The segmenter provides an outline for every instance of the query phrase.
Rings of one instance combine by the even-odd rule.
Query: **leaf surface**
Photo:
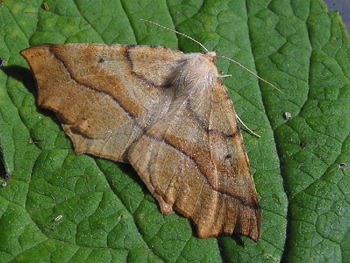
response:
[[[110,262],[301,262],[345,262],[350,256],[350,206],[349,202],[350,182],[349,169],[338,168],[340,163],[350,164],[350,125],[349,44],[348,37],[339,15],[326,9],[325,4],[319,0],[297,0],[179,1],[146,0],[142,1],[121,1],[113,0],[93,1],[79,0],[45,1],[49,9],[42,7],[43,2],[35,0],[23,1],[4,0],[0,5],[0,57],[6,61],[0,71],[0,143],[5,174],[11,177],[6,187],[0,189],[0,262],[97,261]],[[257,243],[237,236],[199,239],[189,220],[178,214],[162,215],[156,202],[131,166],[126,164],[118,164],[87,155],[74,155],[71,141],[64,133],[53,113],[37,107],[35,103],[36,91],[32,74],[19,52],[30,46],[46,43],[94,43],[160,45],[188,52],[204,52],[198,45],[176,34],[143,22],[139,18],[151,20],[189,35],[202,43],[209,49],[236,60],[281,89],[283,95],[235,65],[223,60],[218,60],[218,69],[234,77],[224,79],[238,114],[246,125],[261,135],[260,140],[243,131],[245,144],[258,193],[263,215],[261,238]],[[286,120],[282,115],[290,111],[291,119]],[[58,215],[63,215],[61,220],[53,222]]]

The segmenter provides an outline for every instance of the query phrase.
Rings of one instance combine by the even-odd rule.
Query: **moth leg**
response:
[[[252,131],[246,124],[245,126],[245,123],[241,120],[237,114],[236,115],[236,116],[238,120],[245,129],[249,131],[248,132],[257,137],[257,138],[261,138],[261,136]]]

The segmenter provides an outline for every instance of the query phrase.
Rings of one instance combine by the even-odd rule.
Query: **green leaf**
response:
[[[347,34],[338,13],[328,11],[321,0],[255,0],[217,1],[211,0],[169,1],[153,0],[127,1],[107,0],[99,1],[77,0],[45,1],[50,10],[42,7],[43,2],[36,0],[3,0],[0,4],[0,57],[5,60],[0,72],[0,143],[5,173],[11,177],[6,186],[0,189],[0,262],[72,262],[85,261],[90,262],[279,262],[345,262],[350,256],[350,179],[349,168],[339,168],[340,163],[350,164],[350,90],[349,43]],[[204,52],[197,44],[173,33],[141,21],[140,18],[151,20],[189,35],[202,43],[209,49],[236,60],[281,89],[283,95],[235,65],[220,59],[217,64],[220,71],[234,76],[225,80],[237,112],[246,125],[260,134],[262,138],[258,139],[243,131],[245,143],[261,204],[263,217],[260,241],[255,243],[246,238],[237,236],[199,239],[189,220],[178,214],[162,215],[156,202],[131,166],[126,164],[119,164],[86,155],[75,155],[70,141],[62,130],[53,113],[37,107],[35,103],[36,92],[32,74],[19,52],[27,47],[44,43],[105,43],[159,45],[179,49],[185,52]],[[291,113],[291,119],[286,120],[282,115],[286,112]],[[63,215],[59,221],[53,221],[58,215]]]

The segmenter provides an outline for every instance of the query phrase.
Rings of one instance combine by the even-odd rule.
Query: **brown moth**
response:
[[[29,64],[37,82],[38,92],[38,105],[54,111],[62,123],[63,128],[73,142],[76,154],[87,153],[132,165],[159,203],[163,214],[171,213],[175,210],[193,220],[200,238],[212,237],[222,234],[238,234],[247,236],[256,242],[259,238],[261,219],[261,212],[253,179],[233,105],[227,90],[222,81],[214,62],[217,56],[215,52],[185,54],[180,51],[158,46],[83,44],[64,44],[60,45],[42,45],[26,49],[21,52]]]

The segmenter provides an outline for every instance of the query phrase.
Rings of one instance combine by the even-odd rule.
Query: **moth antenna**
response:
[[[141,20],[157,26],[166,30],[173,32],[177,34],[185,37],[191,40],[196,43],[204,49],[206,53],[209,53],[209,51],[203,44],[191,37],[185,34],[172,29],[166,27],[152,21],[147,20],[143,19],[139,19]]]
[[[151,24],[155,25],[166,30],[173,32],[179,35],[181,35],[191,40],[196,43],[204,49],[206,53],[209,53],[209,50],[201,43],[195,39],[185,34],[172,29],[166,27],[155,22],[144,19],[139,19],[142,21],[147,22]],[[260,77],[256,74],[240,63],[230,58],[223,56],[216,56],[216,57],[225,59],[230,61],[236,64],[247,71],[251,74],[264,82],[280,92],[280,93],[284,94],[283,92],[271,83],[264,79]],[[230,75],[224,75],[221,77],[227,77]]]
[[[247,71],[254,76],[259,79],[271,86],[271,87],[275,89],[281,93],[284,94],[283,92],[271,83],[264,79],[260,77],[256,74],[246,67],[244,66],[240,63],[230,58],[223,56],[217,56],[217,58],[222,58],[230,61],[236,64]]]

